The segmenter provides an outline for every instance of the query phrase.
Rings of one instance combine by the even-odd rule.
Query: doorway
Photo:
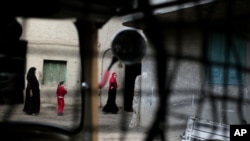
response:
[[[131,112],[133,111],[133,106],[132,108],[133,104],[134,90],[135,81],[136,77],[141,74],[141,63],[135,63],[137,64],[130,65],[126,65],[125,68],[125,76],[124,89],[125,87],[124,92],[124,111]]]

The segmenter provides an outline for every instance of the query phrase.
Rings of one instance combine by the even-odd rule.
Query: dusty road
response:
[[[146,134],[139,128],[130,128],[129,125],[132,115],[132,113],[130,112],[124,112],[121,108],[120,111],[119,110],[118,114],[105,114],[101,112],[101,109],[99,109],[99,141],[143,141],[145,137]]]
[[[43,122],[47,124],[53,124],[61,126],[68,128],[72,128],[76,126],[80,121],[79,115],[75,114],[80,112],[74,112],[77,108],[70,106],[66,106],[65,108],[64,115],[62,116],[58,116],[56,110],[56,105],[48,104],[42,104],[40,112],[40,114],[35,116],[30,115],[26,115],[22,110],[23,106],[22,104],[12,107],[4,106],[0,106],[0,119],[1,121],[6,120],[21,121],[38,122]],[[122,108],[118,113],[119,114],[105,114],[101,112],[101,108],[99,108],[99,116],[98,120],[99,124],[98,131],[98,140],[101,141],[143,141],[145,136],[145,135],[140,129],[134,128],[132,129],[128,126],[132,116],[132,112],[123,112]],[[122,129],[126,129],[126,132],[124,133]]]

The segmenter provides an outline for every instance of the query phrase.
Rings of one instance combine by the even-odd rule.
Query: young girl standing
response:
[[[64,97],[67,93],[67,90],[64,86],[64,81],[60,81],[62,82],[59,82],[57,89],[57,93],[56,91],[57,97],[57,105],[58,103],[57,108],[58,116],[62,116],[63,115],[64,105],[65,105],[64,101]]]

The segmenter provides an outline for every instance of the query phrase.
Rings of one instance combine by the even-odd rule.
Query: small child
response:
[[[57,102],[58,106],[57,108],[58,116],[62,116],[63,115],[64,105],[65,105],[64,101],[64,97],[67,93],[67,90],[64,86],[64,81],[60,81],[62,82],[59,82],[57,89],[57,93],[56,91],[57,97]]]

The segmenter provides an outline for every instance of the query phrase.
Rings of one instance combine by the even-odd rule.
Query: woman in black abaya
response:
[[[111,113],[116,114],[119,110],[116,104],[116,91],[118,86],[117,83],[116,78],[116,74],[117,73],[113,72],[111,77],[109,81],[108,97],[108,98],[107,102],[102,111],[105,113]]]
[[[36,69],[35,67],[31,67],[28,72],[27,77],[26,76],[27,82],[26,93],[24,106],[23,110],[26,114],[31,115],[37,115],[40,111],[40,94],[39,83],[36,77],[35,72],[36,74]]]

